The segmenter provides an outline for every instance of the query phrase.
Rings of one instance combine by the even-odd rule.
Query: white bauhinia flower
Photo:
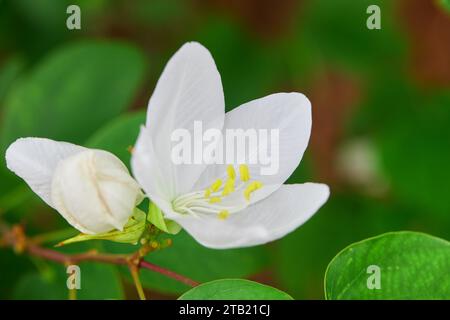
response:
[[[157,84],[148,106],[146,125],[142,127],[132,155],[132,169],[135,177],[154,204],[159,207],[166,219],[175,221],[204,246],[214,248],[244,247],[262,244],[279,238],[292,231],[309,219],[326,201],[329,195],[329,187],[319,183],[283,184],[298,166],[308,143],[311,129],[311,106],[309,100],[301,93],[277,93],[246,103],[225,114],[224,98],[220,75],[208,50],[197,43],[187,43],[170,59]],[[279,129],[279,171],[273,175],[260,175],[258,165],[194,164],[174,164],[171,160],[171,132],[183,127],[193,134],[195,121],[201,121],[204,131],[209,128],[230,129]]]
[[[25,181],[35,193],[41,197],[47,204],[59,212],[73,227],[86,234],[100,234],[115,229],[122,230],[128,219],[132,214],[135,207],[144,197],[138,184],[130,175],[125,165],[114,155],[105,151],[86,148],[65,142],[60,142],[42,138],[20,138],[10,145],[6,152],[7,167]]]

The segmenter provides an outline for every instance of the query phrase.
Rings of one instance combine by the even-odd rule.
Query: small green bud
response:
[[[172,234],[176,234],[181,230],[181,226],[174,221],[166,219],[165,220],[161,210],[152,202],[151,201],[149,208],[149,214],[148,212],[147,220],[159,229],[167,233]]]

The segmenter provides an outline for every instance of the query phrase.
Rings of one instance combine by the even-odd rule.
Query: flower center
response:
[[[195,216],[202,214],[214,215],[221,220],[227,219],[229,215],[245,209],[249,205],[251,194],[264,186],[260,181],[251,180],[249,169],[247,165],[241,164],[239,167],[239,179],[237,179],[235,170],[232,165],[228,165],[226,172],[227,177],[225,181],[222,179],[218,179],[212,183],[209,187],[202,191],[197,191],[182,195],[176,198],[172,203],[173,210],[181,214],[191,214]]]

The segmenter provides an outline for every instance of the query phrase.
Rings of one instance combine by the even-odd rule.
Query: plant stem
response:
[[[143,268],[151,270],[164,275],[171,278],[183,283],[189,286],[194,287],[199,285],[199,283],[189,278],[183,276],[174,272],[156,265],[144,260],[143,259],[140,263],[140,267]]]
[[[129,269],[130,269],[131,274],[139,296],[140,300],[146,300],[146,297],[140,280],[139,275],[139,267],[138,267],[134,265],[130,265]]]
[[[116,265],[126,265],[135,269],[134,271],[130,268],[139,295],[141,299],[145,297],[138,275],[140,268],[147,269],[164,275],[192,287],[196,286],[200,283],[172,271],[156,265],[144,260],[139,251],[131,254],[107,254],[98,252],[93,250],[78,254],[66,254],[58,251],[43,247],[26,237],[23,228],[19,225],[15,225],[11,228],[4,224],[0,224],[0,245],[11,247],[18,253],[26,253],[31,256],[37,257],[63,264],[75,264],[87,261],[104,263]]]

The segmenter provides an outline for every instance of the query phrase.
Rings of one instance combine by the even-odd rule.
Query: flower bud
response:
[[[82,232],[89,234],[103,233],[115,229],[122,230],[128,219],[133,213],[135,206],[142,200],[143,196],[138,184],[130,175],[125,165],[114,155],[105,151],[89,149],[85,150],[61,160],[56,167],[51,183],[51,201],[54,207],[69,223]]]

